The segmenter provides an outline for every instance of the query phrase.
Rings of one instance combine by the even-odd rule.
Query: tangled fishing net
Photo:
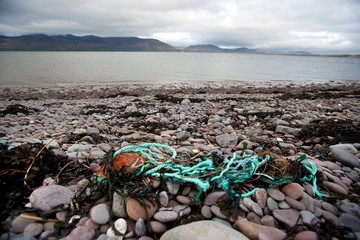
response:
[[[212,188],[218,188],[226,191],[228,202],[224,204],[236,206],[229,201],[250,196],[256,191],[261,188],[268,188],[272,186],[288,184],[294,182],[298,182],[301,184],[308,182],[312,184],[315,192],[318,197],[324,196],[318,189],[316,182],[317,166],[312,162],[310,162],[305,154],[302,155],[292,162],[274,154],[266,152],[258,155],[245,154],[244,152],[238,155],[234,153],[231,158],[222,158],[215,154],[187,159],[177,157],[177,153],[175,149],[166,145],[155,143],[143,143],[145,144],[127,146],[117,150],[101,168],[98,174],[98,181],[108,183],[116,190],[123,193],[125,189],[130,194],[150,194],[149,188],[143,178],[154,177],[164,180],[184,184],[196,185],[198,191],[193,200],[200,205],[201,201],[201,194],[206,192]]]

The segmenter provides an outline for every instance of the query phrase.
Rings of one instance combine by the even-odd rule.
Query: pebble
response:
[[[211,211],[211,208],[209,206],[205,205],[201,208],[201,212],[202,216],[206,218],[206,219],[210,219],[214,216],[213,215]]]
[[[281,190],[285,195],[291,198],[296,200],[303,196],[303,188],[300,184],[296,183],[292,183],[284,186]]]
[[[262,217],[260,221],[262,225],[268,226],[271,227],[276,227],[276,225],[274,217],[269,215],[266,215]]]
[[[85,226],[79,226],[77,227],[71,231],[71,233],[63,240],[76,240],[80,239],[85,240],[93,240],[95,236],[95,231],[92,229]]]
[[[178,213],[174,211],[160,211],[156,213],[155,212],[154,219],[156,219],[158,221],[163,223],[175,221],[178,217]]]
[[[249,239],[259,239],[276,240],[283,239],[288,235],[282,231],[276,228],[268,226],[265,226],[251,222],[244,220],[239,220],[235,222],[234,227],[234,228],[238,230],[242,233]],[[221,239],[227,239],[225,238],[218,238]]]
[[[273,215],[277,220],[281,222],[288,228],[290,228],[296,225],[297,222],[300,215],[299,211],[292,209],[287,209],[285,210],[275,210],[273,211]]]
[[[100,225],[105,224],[110,220],[110,215],[109,206],[105,204],[98,204],[91,209],[90,214],[92,220],[96,223]]]
[[[333,213],[333,214],[338,215],[339,211],[338,212],[338,208],[331,204],[327,202],[323,201],[321,204],[321,206],[323,209]]]
[[[254,197],[256,201],[262,209],[264,209],[266,205],[267,195],[267,191],[264,189],[260,189],[255,192]]]
[[[238,137],[235,133],[231,134],[225,133],[227,134],[223,134],[216,136],[216,140],[217,144],[221,147],[226,148],[230,146],[236,146],[238,139]]]
[[[251,209],[253,204],[256,203],[249,198],[250,197],[246,197],[244,198],[243,199],[243,204],[249,209]]]
[[[211,206],[215,204],[216,204],[216,202],[220,197],[226,193],[225,191],[217,191],[213,192],[207,195],[204,200],[204,205]]]
[[[313,220],[314,218],[315,220],[315,215],[312,213],[306,210],[304,210],[300,212],[302,219],[305,224],[307,224],[311,225]]]
[[[136,221],[137,220],[140,218],[144,219],[145,221],[152,217],[155,213],[157,210],[157,206],[148,200],[146,198],[144,201],[145,205],[144,207],[136,200],[132,198],[129,198],[126,203],[126,207],[127,215],[132,219]]]
[[[188,197],[186,196],[178,195],[176,198],[177,201],[182,204],[186,204],[186,205],[191,203],[192,200]]]
[[[141,218],[137,220],[135,226],[135,231],[136,235],[140,236],[144,236],[146,233],[146,226],[144,220]]]
[[[324,210],[323,209],[322,216],[323,218],[332,223],[336,223],[334,222],[336,221],[338,217],[334,214],[328,211]]]
[[[232,240],[250,240],[241,233],[235,230],[224,225],[224,224],[213,221],[208,221],[204,220],[202,221],[198,221],[183,225],[178,226],[167,231],[161,236],[160,240],[179,240],[183,239],[202,240],[217,240],[221,239]]]
[[[337,193],[343,195],[348,195],[348,191],[347,193],[346,189],[339,185],[335,183],[327,181],[323,181],[324,186],[329,190],[335,193]]]
[[[282,209],[290,209],[291,208],[289,204],[285,201],[282,201],[278,203],[279,208]]]
[[[335,224],[338,226],[341,226],[350,228],[355,232],[359,232],[360,230],[360,218],[347,213],[343,213],[335,220]]]
[[[32,223],[34,223],[34,220],[27,219],[20,216],[18,216],[14,218],[15,219],[11,222],[11,226],[10,228],[11,232],[18,233],[19,233],[23,232],[26,227],[27,226]]]
[[[354,155],[357,153],[358,153],[358,151],[354,146],[353,144],[337,144],[329,146],[329,149],[332,150],[333,148],[337,148],[337,147],[341,148],[346,151]]]
[[[114,192],[113,197],[112,209],[113,213],[114,216],[122,218],[126,218],[127,216],[125,201],[125,198],[116,192]]]
[[[334,160],[339,162],[346,166],[353,167],[360,167],[360,161],[357,157],[345,150],[341,147],[333,147],[331,150],[332,157]]]
[[[251,207],[252,211],[258,215],[259,217],[263,217],[263,211],[259,204],[257,203],[253,203]]]
[[[306,208],[304,204],[298,201],[293,199],[294,198],[286,197],[285,200],[288,204],[291,207],[297,210],[302,211],[300,210],[305,210]]]
[[[275,209],[279,209],[278,203],[273,199],[270,197],[268,197],[267,200],[267,207],[272,211],[277,210]]]
[[[168,190],[170,194],[175,195],[178,193],[180,187],[180,183],[176,182],[167,181],[166,183]]]
[[[150,228],[152,231],[153,232],[159,234],[165,232],[167,230],[167,226],[163,223],[156,221],[151,221],[149,222]]]
[[[127,227],[127,223],[125,219],[121,218],[118,218],[114,223],[114,227],[119,233],[123,235],[126,233]],[[106,233],[108,237],[113,237],[117,236],[112,226],[107,231],[107,233]],[[122,239],[122,236],[119,238]]]
[[[252,212],[251,212],[247,215],[246,219],[251,222],[258,223],[256,224],[261,224],[261,220],[259,216]]]
[[[169,198],[167,193],[166,191],[162,191],[161,193],[160,191],[159,198],[159,202],[161,206],[165,207],[167,206],[169,202]]]
[[[360,208],[359,204],[353,203],[343,203],[340,207],[340,208],[343,212],[351,214],[355,216],[360,217]]]
[[[267,188],[267,192],[269,196],[273,199],[277,201],[281,201],[285,200],[285,196],[282,192],[277,189],[273,188],[269,188],[268,190]]]
[[[33,236],[34,236],[34,237],[39,235],[43,232],[44,226],[43,224],[39,223],[31,223],[25,227],[24,232],[23,230],[24,235]]]
[[[45,186],[37,189],[32,192],[29,198],[31,204],[33,208],[37,208],[42,210],[43,211],[48,211],[52,209],[52,208],[62,204],[69,204],[74,195],[74,192],[73,192],[69,189],[63,186],[59,185],[51,185],[49,186]]]
[[[297,233],[295,236],[294,240],[318,240],[318,236],[316,232],[310,231],[304,231]]]

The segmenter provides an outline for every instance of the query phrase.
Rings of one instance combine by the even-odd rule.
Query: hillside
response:
[[[255,49],[241,48],[231,49],[227,49],[221,48],[217,46],[209,44],[205,45],[193,45],[188,47],[183,50],[185,52],[218,52],[237,53],[260,53],[259,51]]]
[[[60,35],[50,36],[43,34],[34,34],[30,35],[25,35],[14,37],[0,36],[0,51],[176,51],[176,49],[170,45],[155,39],[145,39],[134,37],[100,37],[91,35],[82,37],[71,35]]]

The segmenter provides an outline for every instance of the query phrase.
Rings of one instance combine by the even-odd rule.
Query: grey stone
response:
[[[269,210],[273,211],[277,209],[279,209],[278,203],[273,199],[270,197],[268,197],[267,200],[267,206],[269,209]]]
[[[32,192],[29,198],[31,204],[33,208],[37,208],[42,210],[43,211],[48,211],[52,209],[52,208],[62,204],[69,204],[74,195],[74,192],[73,192],[69,189],[63,186],[59,185],[52,185],[43,187],[37,189]]]
[[[352,154],[340,147],[333,147],[331,150],[332,158],[337,161],[338,161],[344,165],[346,166],[353,167],[360,167],[360,162],[359,158],[358,158]]]
[[[90,214],[91,217],[94,222],[101,225],[104,224],[106,224],[110,219],[110,214],[108,205],[104,204],[98,204],[91,209]]]
[[[260,221],[262,225],[263,225],[271,227],[276,227],[276,225],[274,217],[273,217],[269,215],[266,215],[262,217]]]
[[[252,211],[260,217],[263,217],[263,213],[262,209],[258,203],[253,203],[253,205],[251,207]]]
[[[199,240],[217,240],[221,239],[234,240],[249,240],[243,234],[235,230],[224,225],[224,224],[213,221],[198,221],[176,227],[171,229],[166,232],[161,236],[160,240],[182,240],[186,239]]]
[[[212,213],[216,216],[223,219],[226,219],[226,216],[222,213],[221,212],[220,208],[218,206],[214,205],[212,207],[211,205],[211,209],[210,207]]]
[[[269,188],[268,190],[267,188],[267,192],[270,197],[277,201],[281,201],[285,200],[285,196],[282,192],[277,189],[273,188]]]
[[[136,221],[135,228],[135,233],[139,236],[144,236],[146,233],[146,226],[144,220],[141,218],[140,218]]]
[[[66,238],[66,240],[75,240],[79,239],[86,240],[93,240],[95,236],[95,232],[94,230],[84,226],[79,226],[72,230],[71,232]]]
[[[182,131],[178,133],[177,132],[176,136],[179,141],[184,141],[188,139],[191,135],[188,131]]]
[[[332,223],[336,223],[335,222],[338,217],[332,213],[328,211],[324,210],[323,209],[322,216],[323,218]]]
[[[260,189],[255,192],[254,197],[256,201],[262,209],[266,207],[267,193],[268,192],[264,189]]]
[[[301,211],[306,209],[305,205],[302,203],[289,197],[286,197],[285,200],[289,205],[291,207],[297,210]]]
[[[204,200],[204,205],[212,206],[212,205],[216,204],[216,202],[220,197],[226,193],[225,191],[215,191],[217,192],[213,192],[207,195]]]
[[[161,206],[166,207],[168,205],[169,199],[168,195],[166,191],[162,191],[161,193],[160,191],[159,198],[159,202]]]
[[[156,213],[155,212],[154,219],[156,219],[158,221],[163,223],[175,221],[178,217],[178,213],[177,213],[174,211],[160,211]]]
[[[297,222],[300,215],[299,211],[292,209],[287,209],[285,210],[275,210],[273,211],[273,215],[277,220],[281,222],[288,228],[290,228],[296,225]]]
[[[347,213],[342,213],[339,218],[335,221],[335,224],[338,226],[342,226],[351,228],[354,232],[359,232],[360,230],[360,220],[359,218]]]
[[[233,133],[234,134],[223,134],[216,136],[216,141],[218,145],[225,148],[228,147],[232,146],[235,147],[237,145],[238,137],[237,135]]]
[[[32,220],[26,219],[20,216],[18,216],[14,218],[14,219],[11,223],[11,229],[10,227],[11,232],[18,233],[22,233],[24,231],[25,227],[32,223],[34,223],[34,220]]]
[[[207,219],[211,219],[213,216],[213,215],[209,206],[205,205],[201,208],[201,212],[202,216],[203,216]]]
[[[341,148],[346,151],[354,155],[357,153],[358,153],[358,151],[354,146],[353,144],[335,144],[337,145],[333,145],[329,146],[330,150],[332,150],[332,149],[337,147]]]
[[[23,235],[33,236],[37,236],[41,234],[44,229],[44,225],[40,223],[30,223],[30,224],[26,226],[23,233],[25,234]]]
[[[275,132],[286,134],[290,134],[295,136],[299,133],[301,129],[297,128],[292,128],[287,126],[279,125],[277,126],[276,127]]]
[[[343,203],[340,207],[341,210],[346,213],[352,214],[354,216],[360,217],[360,206],[358,204],[354,203]]]
[[[312,213],[306,210],[304,210],[300,212],[303,222],[310,225],[312,224],[312,220],[315,219],[315,215]]]
[[[212,221],[220,223],[231,228],[233,228],[231,224],[226,220],[216,217],[215,216],[212,220]]]
[[[338,208],[331,204],[327,202],[323,201],[321,204],[323,209],[331,212],[336,215],[337,215],[339,211],[338,212]]]

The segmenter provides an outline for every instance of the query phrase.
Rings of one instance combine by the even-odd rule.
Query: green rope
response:
[[[119,154],[133,152],[139,153],[148,159],[148,163],[142,165],[136,174],[136,176],[142,175],[146,176],[161,177],[185,183],[190,183],[194,184],[199,188],[201,192],[205,192],[210,188],[210,184],[213,183],[227,192],[230,188],[230,185],[234,183],[243,183],[250,179],[255,175],[263,182],[270,186],[287,184],[293,181],[293,176],[269,176],[265,174],[256,172],[260,167],[271,160],[270,155],[263,158],[256,155],[251,155],[243,153],[239,155],[233,154],[230,160],[226,158],[219,166],[215,166],[212,158],[199,158],[194,160],[197,164],[187,162],[181,163],[175,163],[174,161],[177,155],[176,150],[169,146],[157,143],[143,143],[145,144],[127,146],[120,149],[115,152],[111,161]],[[320,192],[316,184],[316,178],[317,166],[312,162],[310,162],[305,154],[295,160],[303,166],[307,173],[299,179],[300,183],[310,182],[314,188],[315,194],[320,197],[326,196]],[[233,190],[231,190],[235,196],[246,197],[253,195],[259,188],[255,188],[244,194],[237,193]],[[155,148],[171,153],[170,157],[151,150],[151,148]],[[200,193],[194,197],[199,200]]]

